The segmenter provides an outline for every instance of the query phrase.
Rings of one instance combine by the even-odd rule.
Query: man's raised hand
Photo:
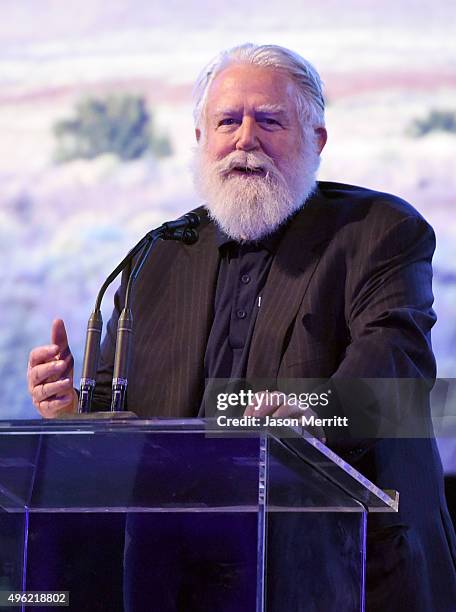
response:
[[[73,387],[73,369],[74,361],[68,343],[64,322],[60,319],[55,319],[52,324],[51,333],[51,344],[37,347],[30,352],[27,373],[28,389],[34,404],[41,415],[46,418],[55,418],[63,414],[76,412],[78,400],[77,395]]]

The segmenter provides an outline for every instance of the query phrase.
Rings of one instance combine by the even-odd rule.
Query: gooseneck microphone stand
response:
[[[131,308],[132,296],[132,287],[150,253],[157,241],[161,239],[160,233],[156,233],[146,244],[131,273],[127,284],[124,307],[118,320],[114,366],[112,385],[112,393],[111,412],[119,412],[125,410],[125,403],[130,355],[131,343],[133,331],[133,317]]]
[[[197,213],[189,213],[176,220],[165,223],[158,228],[150,231],[132,248],[104,282],[98,294],[94,308],[88,320],[79,398],[78,414],[90,413],[93,394],[96,383],[96,375],[98,367],[103,322],[101,312],[101,303],[107,288],[126,267],[139,252],[140,254],[128,279],[124,307],[119,318],[117,334],[112,387],[112,395],[111,412],[116,413],[124,410],[127,384],[129,359],[133,326],[133,320],[131,308],[132,296],[132,287],[152,249],[159,240],[174,240],[183,242],[187,244],[194,244],[198,239],[198,233],[196,229],[200,221]]]

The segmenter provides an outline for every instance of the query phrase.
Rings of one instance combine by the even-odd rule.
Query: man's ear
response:
[[[327,130],[323,127],[319,127],[315,129],[318,153],[320,154],[322,151],[327,141]]]
[[[196,140],[198,143],[201,137],[201,130],[199,128],[195,128],[195,134]]]

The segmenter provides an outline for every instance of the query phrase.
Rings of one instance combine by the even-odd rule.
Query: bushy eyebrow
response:
[[[211,114],[215,117],[226,116],[230,116],[237,115],[241,113],[241,111],[239,108],[229,107],[217,107]]]
[[[269,113],[274,114],[288,115],[287,114],[286,108],[282,105],[276,104],[264,104],[257,107],[256,108],[256,112],[265,114]]]
[[[254,109],[257,114],[268,114],[281,115],[288,116],[287,110],[283,105],[275,104],[261,104]],[[240,109],[238,109],[231,107],[219,107],[214,110],[213,115],[217,117],[225,115],[235,115],[241,113]]]

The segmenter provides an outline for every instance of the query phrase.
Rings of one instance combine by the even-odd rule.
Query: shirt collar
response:
[[[246,242],[242,244],[246,246],[261,249],[266,249],[271,253],[275,253],[279,243],[290,221],[285,222],[279,228],[272,233],[255,242]],[[223,251],[225,248],[229,250],[234,248],[235,246],[241,244],[228,236],[224,232],[216,223],[216,243],[220,251]]]

